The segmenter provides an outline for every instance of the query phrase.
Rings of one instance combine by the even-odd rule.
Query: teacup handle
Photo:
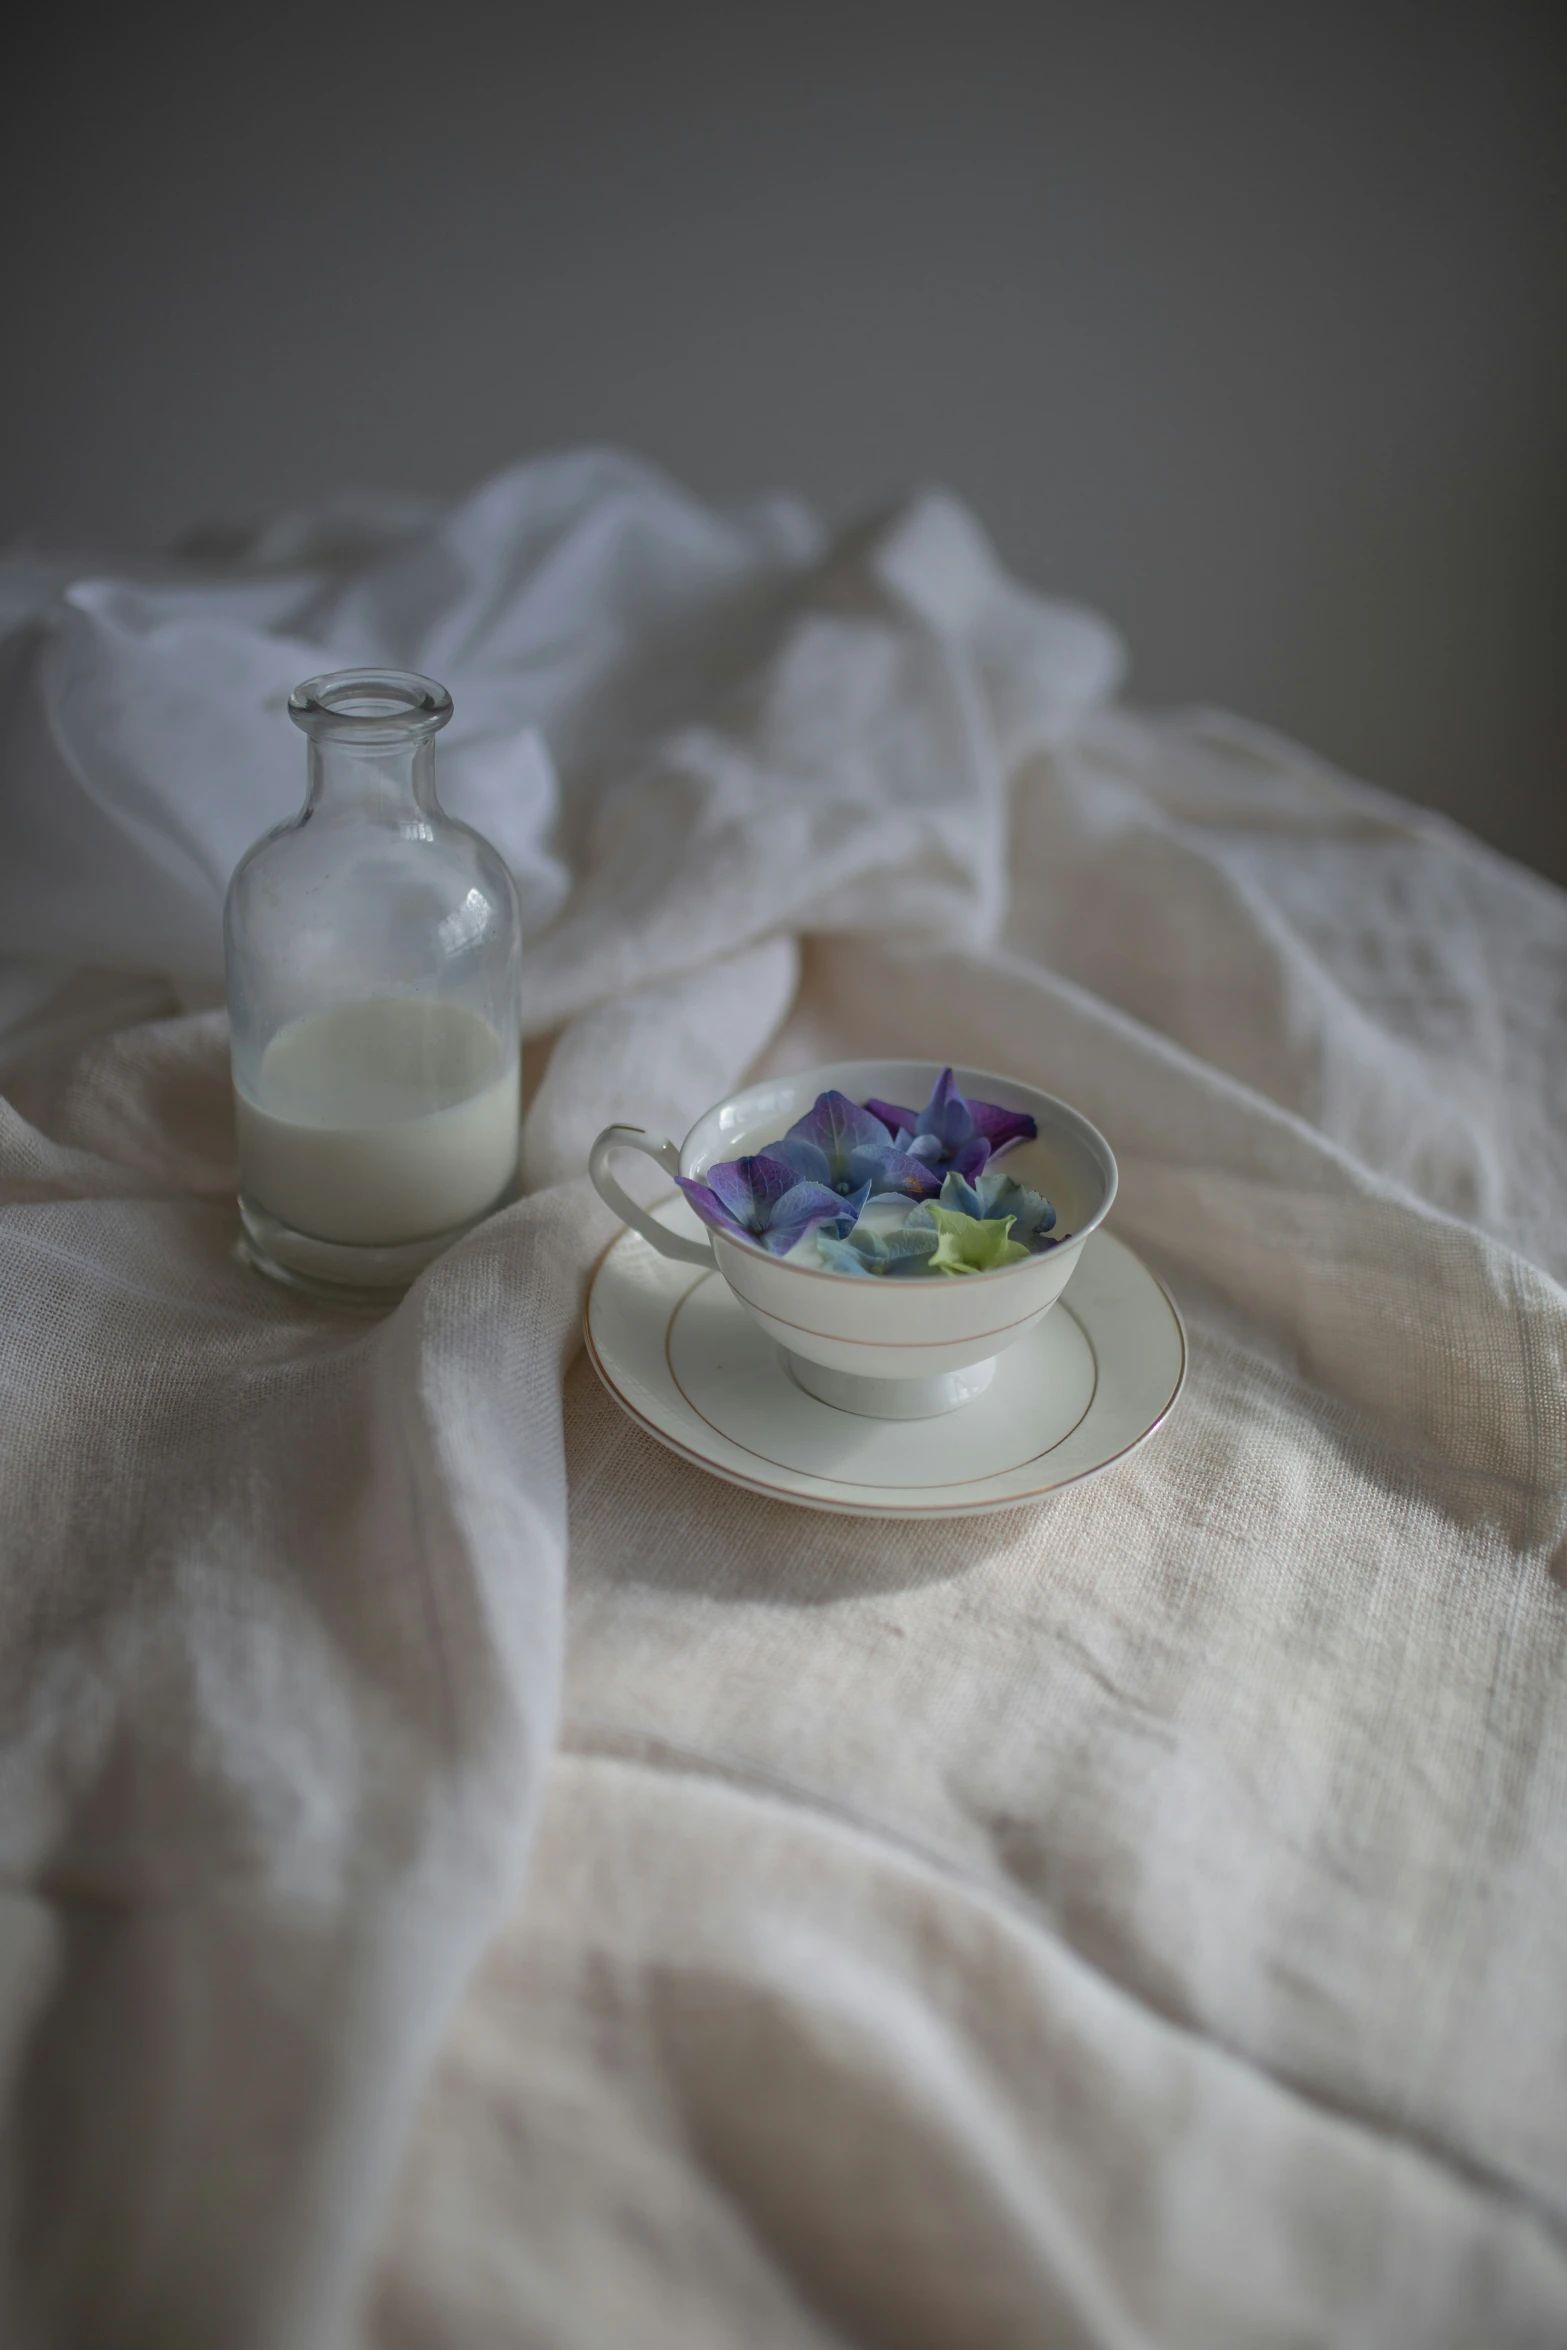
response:
[[[712,1268],[716,1262],[709,1243],[687,1240],[656,1221],[625,1192],[610,1170],[610,1161],[617,1150],[638,1150],[653,1159],[672,1178],[681,1173],[678,1147],[668,1139],[656,1137],[639,1128],[623,1124],[610,1126],[599,1134],[590,1151],[589,1175],[602,1200],[664,1257]]]

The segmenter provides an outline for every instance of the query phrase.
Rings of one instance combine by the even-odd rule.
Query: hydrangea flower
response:
[[[847,1199],[868,1183],[872,1196],[896,1193],[918,1200],[937,1196],[941,1178],[924,1158],[903,1152],[890,1141],[881,1119],[834,1089],[819,1095],[811,1111],[796,1122],[779,1142],[768,1146],[769,1154],[789,1162],[802,1180],[825,1186]]]
[[[769,1152],[710,1165],[704,1181],[679,1177],[675,1181],[695,1212],[713,1230],[783,1256],[810,1232],[831,1223],[840,1237],[855,1225],[870,1195],[869,1182],[847,1198],[820,1183],[802,1180],[794,1165]]]
[[[930,1227],[912,1230],[907,1226],[882,1235],[862,1226],[853,1230],[846,1239],[830,1235],[825,1227],[817,1232],[817,1250],[824,1264],[833,1271],[861,1276],[905,1277],[925,1271],[939,1246],[939,1234]]]
[[[945,1176],[940,1195],[941,1206],[979,1220],[1012,1219],[1012,1238],[1024,1244],[1031,1253],[1041,1253],[1060,1244],[1057,1238],[1048,1237],[1056,1222],[1056,1212],[1049,1200],[1018,1183],[1004,1171],[986,1169],[971,1183],[955,1171]]]
[[[984,1169],[990,1158],[1017,1141],[1037,1136],[1037,1123],[1030,1114],[964,1098],[958,1090],[950,1066],[940,1073],[924,1111],[914,1111],[872,1098],[865,1106],[888,1131],[898,1151],[927,1163],[940,1176],[954,1170],[970,1181]]]
[[[937,1246],[927,1261],[931,1272],[958,1275],[995,1270],[1028,1261],[1029,1249],[1011,1239],[1012,1218],[980,1219],[938,1205],[924,1204],[912,1211],[903,1232],[928,1229],[937,1233]]]

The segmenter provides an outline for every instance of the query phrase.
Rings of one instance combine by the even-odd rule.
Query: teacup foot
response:
[[[779,1357],[788,1375],[807,1393],[833,1408],[881,1420],[906,1420],[930,1418],[956,1410],[979,1396],[989,1387],[997,1365],[994,1357],[949,1373],[921,1378],[871,1378],[832,1369],[779,1347]]]

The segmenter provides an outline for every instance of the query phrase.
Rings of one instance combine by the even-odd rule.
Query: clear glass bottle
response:
[[[225,938],[244,1246],[260,1270],[300,1287],[360,1300],[393,1297],[438,1253],[505,1198],[515,1181],[519,1122],[519,915],[507,866],[485,839],[441,810],[435,794],[434,737],[453,714],[443,686],[413,673],[359,669],[309,679],[292,694],[288,713],[309,739],[307,799],[299,815],[257,841],[237,866],[226,897]]]

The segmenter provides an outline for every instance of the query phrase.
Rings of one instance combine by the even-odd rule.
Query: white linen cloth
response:
[[[12,567],[0,731],[7,1074],[0,1104],[0,1365],[9,1416],[0,1611],[5,2243],[0,2338],[20,2346],[647,2345],[1547,2344],[1567,2338],[1567,1310],[1567,901],[1458,833],[1238,721],[1113,707],[1120,651],[1104,624],[1009,582],[960,505],[932,493],[831,546],[796,505],[712,514],[627,458],[593,454],[521,467],[449,511],[347,505],[276,527],[230,572],[107,578],[34,558]],[[574,1353],[585,1270],[613,1229],[580,1172],[591,1135],[613,1116],[678,1132],[745,1069],[903,1051],[1004,1068],[1071,1098],[1108,1132],[1124,1171],[1116,1225],[1173,1283],[1193,1339],[1190,1389],[1166,1431],[1101,1480],[1017,1515],[929,1527],[832,1521],[723,1488],[624,1423]],[[457,1248],[379,1325],[294,1300],[236,1264],[225,1033],[213,996],[226,868],[297,796],[299,751],[280,699],[307,672],[374,658],[432,669],[457,695],[447,796],[505,846],[530,909],[525,1197]]]

